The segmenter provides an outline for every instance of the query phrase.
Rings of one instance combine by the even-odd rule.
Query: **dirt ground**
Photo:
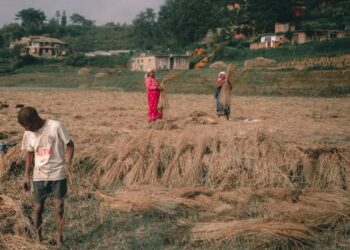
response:
[[[16,116],[18,109],[14,109],[16,104],[22,104],[36,107],[42,117],[59,120],[64,123],[79,148],[84,140],[84,135],[92,134],[98,136],[106,136],[116,133],[134,134],[150,128],[167,130],[167,134],[174,134],[178,135],[185,132],[208,134],[218,134],[226,136],[241,135],[253,130],[261,130],[269,132],[290,142],[301,143],[312,143],[329,144],[341,146],[350,146],[350,98],[339,98],[263,97],[233,97],[232,108],[232,114],[228,122],[223,118],[218,118],[215,113],[214,97],[207,95],[169,95],[170,109],[165,111],[164,119],[160,125],[149,125],[146,118],[147,110],[147,104],[146,95],[141,93],[128,93],[108,91],[70,90],[1,90],[0,101],[7,101],[11,106],[7,109],[0,110],[0,118],[1,132],[10,132],[14,135],[13,139],[19,140],[24,130],[16,123]]]

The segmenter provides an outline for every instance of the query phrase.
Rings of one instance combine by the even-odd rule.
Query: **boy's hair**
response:
[[[24,125],[31,123],[35,120],[39,118],[40,118],[35,108],[31,107],[27,106],[29,107],[23,107],[18,113],[18,115],[17,120],[19,124]]]

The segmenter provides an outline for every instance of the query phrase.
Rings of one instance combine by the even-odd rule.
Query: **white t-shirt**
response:
[[[64,167],[64,161],[65,147],[71,139],[67,132],[65,128],[60,122],[52,120],[46,120],[44,126],[36,131],[35,132],[27,131],[24,134],[22,142],[22,150],[25,150],[29,152],[35,152],[35,164],[33,174],[33,181],[51,181],[62,180],[66,178]]]

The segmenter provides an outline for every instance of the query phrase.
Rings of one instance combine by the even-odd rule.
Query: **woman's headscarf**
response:
[[[222,71],[218,74],[218,78],[219,80],[221,76],[224,76],[225,78],[226,74],[224,71]]]

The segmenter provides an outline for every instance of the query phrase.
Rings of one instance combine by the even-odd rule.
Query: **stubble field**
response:
[[[27,90],[1,89],[1,101],[7,101],[11,107],[0,110],[0,134],[5,140],[18,142],[18,146],[11,148],[0,163],[0,248],[52,248],[54,233],[54,219],[51,213],[45,213],[44,230],[44,242],[40,244],[34,243],[30,216],[32,212],[31,195],[22,191],[23,155],[19,146],[23,131],[16,121],[16,103],[36,107],[42,118],[60,120],[65,126],[76,144],[76,152],[73,168],[68,169],[70,191],[66,202],[65,227],[66,248],[81,249],[185,249],[278,248],[286,249],[301,248],[333,248],[346,249],[350,244],[350,98],[252,97],[232,97],[232,115],[229,121],[215,117],[214,96],[206,95],[169,95],[170,109],[165,111],[165,119],[149,125],[146,120],[147,108],[146,94],[91,90]]]

